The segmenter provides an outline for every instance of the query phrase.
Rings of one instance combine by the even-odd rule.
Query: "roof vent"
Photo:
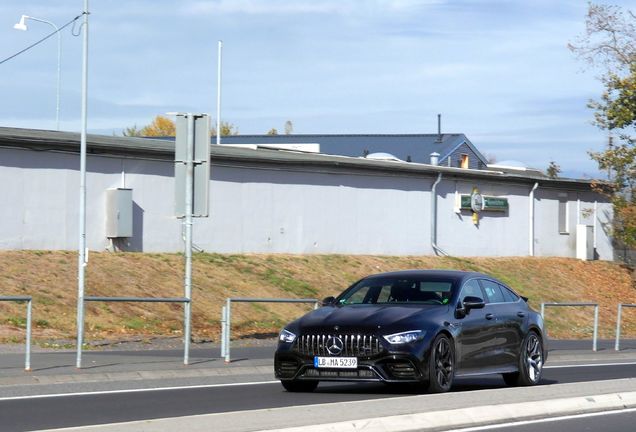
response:
[[[375,152],[377,153],[372,153],[368,154],[365,158],[375,160],[380,160],[393,161],[404,162],[404,161],[389,153],[381,152]]]
[[[436,166],[437,166],[439,162],[439,158],[440,154],[436,152],[434,152],[430,154],[430,164]]]

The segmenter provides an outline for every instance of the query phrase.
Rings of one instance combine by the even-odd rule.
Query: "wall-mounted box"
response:
[[[133,212],[132,189],[122,188],[106,189],[106,238],[124,238],[133,236]]]

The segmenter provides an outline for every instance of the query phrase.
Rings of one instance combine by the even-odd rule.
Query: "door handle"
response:
[[[485,318],[488,320],[492,320],[494,317],[495,316],[491,313],[489,313],[485,315]]]
[[[527,315],[524,312],[520,311],[518,313],[517,311],[517,316],[520,317],[524,317]]]

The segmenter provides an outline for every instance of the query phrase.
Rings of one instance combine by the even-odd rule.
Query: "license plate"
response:
[[[316,356],[314,359],[314,368],[336,368],[353,369],[357,368],[357,357],[320,357]]]

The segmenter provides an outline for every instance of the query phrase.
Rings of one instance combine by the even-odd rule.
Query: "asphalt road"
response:
[[[408,389],[387,387],[381,384],[349,384],[327,383],[321,384],[315,393],[293,394],[285,392],[279,383],[267,383],[201,388],[187,388],[170,390],[123,392],[104,394],[90,394],[5,400],[0,401],[0,430],[5,431],[20,431],[111,423],[138,420],[246,410],[384,398],[415,394]],[[587,367],[573,367],[545,368],[543,385],[636,377],[636,364]],[[466,391],[505,387],[499,375],[486,377],[458,379],[453,391]]]
[[[504,432],[534,432],[538,431],[545,432],[626,432],[634,429],[634,425],[636,420],[636,410],[632,409],[631,410],[611,411],[599,413],[576,415],[544,420],[519,422],[519,424],[494,425],[488,426],[455,430],[454,432],[476,432],[481,431]]]

